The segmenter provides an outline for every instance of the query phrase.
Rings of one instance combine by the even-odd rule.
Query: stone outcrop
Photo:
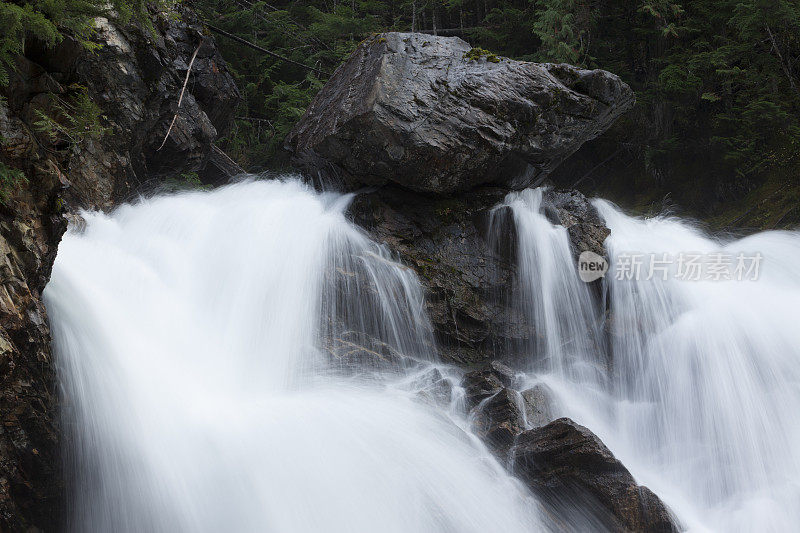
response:
[[[381,185],[392,182],[415,191],[450,194],[490,184],[521,188],[534,184],[585,143],[607,129],[619,115],[633,107],[634,92],[616,76],[601,70],[582,70],[566,64],[540,64],[516,61],[485,54],[460,39],[412,33],[385,33],[365,40],[330,79],[286,140],[286,148],[295,155],[293,161],[319,181],[339,183],[349,190],[364,185]]]
[[[562,225],[568,230],[572,251],[577,256],[584,251],[591,251],[601,256],[606,256],[604,244],[605,239],[609,236],[610,230],[600,216],[596,209],[582,193],[574,190],[550,190],[545,191],[543,198],[545,213],[553,224]]]
[[[493,249],[488,237],[491,209],[503,199],[505,191],[498,189],[479,189],[459,199],[438,199],[393,187],[385,187],[376,191],[358,195],[350,206],[350,215],[356,223],[365,229],[373,240],[387,245],[407,265],[414,269],[425,289],[426,308],[433,326],[439,351],[445,360],[464,365],[472,365],[492,359],[494,353],[505,353],[508,345],[532,334],[517,311],[503,301],[503,296],[513,280],[516,269],[513,262]]]
[[[591,431],[567,418],[561,418],[541,427],[526,431],[517,436],[511,459],[514,472],[535,492],[556,509],[565,501],[582,503],[587,510],[599,505],[605,525],[616,531],[658,533],[670,533],[680,531],[669,510],[654,493],[646,487],[638,485],[632,475],[601,441]]]
[[[482,439],[488,447],[501,457],[506,455],[508,451],[514,443],[517,435],[525,429],[524,415],[521,408],[522,400],[518,392],[512,389],[503,387],[476,407],[472,414],[472,428],[476,435]]]
[[[373,191],[358,194],[351,205],[349,212],[354,222],[364,228],[373,240],[385,244],[407,265],[414,269],[425,289],[426,305],[441,355],[445,360],[467,366],[482,364],[496,358],[512,361],[527,355],[518,350],[537,334],[533,325],[528,323],[517,305],[512,305],[510,291],[517,275],[515,226],[508,208],[495,208],[502,203],[507,191],[502,189],[482,187],[455,198],[443,198],[411,192],[395,186],[386,186]],[[547,191],[545,195],[545,211],[552,221],[567,226],[576,257],[587,248],[604,255],[603,242],[609,231],[587,199],[578,192]]]
[[[67,217],[77,207],[108,209],[153,181],[182,172],[204,172],[213,141],[227,129],[240,94],[212,39],[204,35],[195,15],[180,7],[179,18],[155,19],[155,33],[128,24],[123,29],[104,19],[97,19],[96,51],[91,52],[67,37],[53,50],[29,43],[7,87],[0,88],[4,101],[0,101],[0,172],[5,173],[0,211],[0,410],[4,414],[0,433],[0,531],[58,530],[63,503],[57,392],[46,311],[40,297],[47,282]],[[45,115],[68,124],[59,107],[84,94],[99,107],[98,135],[77,139],[64,134],[47,135],[34,125]],[[172,120],[190,58],[201,43],[181,109],[165,146],[158,150]]]

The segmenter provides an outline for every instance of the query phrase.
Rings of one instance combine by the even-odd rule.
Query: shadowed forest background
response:
[[[540,0],[316,1],[186,0],[211,25],[295,62],[278,59],[221,35],[215,36],[237,79],[244,96],[233,130],[219,145],[245,168],[256,171],[286,166],[281,142],[325,81],[361,40],[375,32],[412,30],[458,37],[500,55],[522,60],[572,63],[588,68],[603,68],[619,75],[636,90],[637,104],[611,131],[585,146],[552,177],[558,185],[577,187],[590,194],[603,194],[639,212],[656,212],[668,208],[680,209],[719,227],[781,228],[800,223],[800,13],[800,5],[794,0],[593,0]],[[12,27],[15,10],[42,16],[18,24],[52,41],[60,30],[74,34],[90,31],[85,15],[105,10],[86,0],[52,3],[39,0],[32,2],[0,2],[1,25]],[[134,19],[147,9],[169,11],[170,3],[149,4],[140,0],[115,0],[114,15]],[[0,40],[0,64],[15,52],[12,31]]]

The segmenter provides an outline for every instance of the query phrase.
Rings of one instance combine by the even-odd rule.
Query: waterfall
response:
[[[45,296],[62,384],[67,432],[70,528],[79,531],[386,531],[529,531],[541,529],[535,500],[468,431],[455,386],[449,402],[432,402],[420,392],[432,370],[453,382],[459,371],[437,363],[430,327],[424,313],[422,292],[414,273],[355,228],[343,215],[350,196],[317,193],[290,179],[239,183],[208,192],[191,192],[140,200],[108,214],[84,213],[85,229],[73,228],[64,236]],[[375,363],[354,373],[346,359],[356,353]]]
[[[554,225],[544,216],[541,190],[531,190],[507,196],[519,234],[517,256],[520,279],[513,290],[542,338],[529,349],[531,381],[546,382],[557,395],[553,408],[557,416],[568,416],[595,431],[640,481],[658,493],[691,531],[792,531],[800,521],[800,420],[800,329],[797,325],[797,307],[800,302],[800,233],[771,231],[740,239],[714,239],[692,224],[667,216],[645,219],[629,217],[607,201],[594,202],[612,232],[606,243],[612,268],[603,281],[611,313],[600,323],[604,307],[581,285],[565,229]],[[708,274],[721,256],[735,264],[737,257],[760,258],[760,272],[748,278],[713,279],[720,276],[681,277],[681,256],[692,257]],[[632,275],[625,269],[637,255],[642,263],[641,276]],[[601,327],[607,331],[608,344],[595,342]],[[653,275],[646,269],[658,263]]]
[[[247,181],[216,189],[142,199],[108,214],[84,212],[85,227],[73,227],[63,239],[45,296],[63,393],[69,483],[69,529],[77,531],[332,531],[475,532],[589,528],[594,518],[564,501],[572,527],[542,515],[538,501],[499,464],[471,432],[459,383],[462,371],[439,362],[421,287],[414,272],[347,220],[344,213],[353,196],[316,192],[288,177],[272,181]],[[606,242],[611,267],[600,291],[579,279],[567,230],[550,222],[542,188],[510,193],[503,206],[514,216],[518,273],[510,301],[534,328],[530,339],[511,351],[527,353],[520,391],[543,383],[552,397],[551,416],[568,416],[595,432],[641,483],[656,491],[690,531],[791,531],[800,520],[800,421],[800,334],[795,311],[800,299],[800,233],[767,232],[740,239],[711,237],[692,224],[671,217],[633,218],[603,200],[594,204],[612,231]],[[759,257],[760,270],[750,279],[680,279],[683,254],[700,258],[699,267],[710,273],[713,257]],[[639,276],[625,269],[634,257],[641,259]]]

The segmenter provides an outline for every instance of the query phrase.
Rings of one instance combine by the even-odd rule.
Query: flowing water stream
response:
[[[86,228],[73,228],[64,238],[45,294],[64,391],[66,424],[69,429],[70,527],[79,531],[404,531],[539,531],[546,527],[535,498],[502,468],[467,429],[456,370],[439,364],[417,277],[345,219],[348,195],[318,193],[289,180],[239,183],[209,192],[193,192],[141,200],[108,214],[86,213]],[[539,331],[529,349],[529,383],[545,382],[555,394],[554,413],[569,416],[596,432],[640,481],[662,496],[688,528],[699,531],[791,531],[800,521],[800,333],[796,312],[800,299],[800,234],[775,231],[729,242],[711,239],[689,224],[670,218],[634,219],[601,200],[595,204],[612,231],[608,244],[612,268],[630,253],[760,253],[763,257],[758,281],[686,281],[669,278],[617,280],[613,270],[605,279],[604,294],[612,306],[609,316],[577,275],[566,232],[543,216],[541,190],[527,190],[507,197],[517,226],[519,278],[512,297]],[[391,345],[407,357],[395,364],[356,376],[330,355],[348,343],[353,330],[367,334],[375,346]],[[454,386],[442,401],[420,393],[432,371]]]
[[[417,397],[413,372],[421,373],[435,357],[416,276],[361,234],[342,214],[350,197],[315,193],[293,181],[240,183],[208,193],[196,192],[151,199],[117,209],[112,215],[88,214],[84,232],[70,231],[63,240],[46,295],[71,427],[72,528],[81,531],[389,532],[442,531],[528,531],[540,529],[535,501],[467,431],[457,409],[438,409]],[[350,328],[367,332],[418,359],[417,370],[375,380],[355,380],[327,364],[324,339]]]
[[[711,238],[693,225],[668,216],[642,220],[627,216],[605,200],[594,203],[612,232],[606,243],[611,265],[604,288],[611,312],[603,321],[603,307],[592,301],[590,290],[566,264],[573,263],[566,229],[549,222],[542,205],[542,190],[529,190],[507,196],[517,226],[519,278],[514,294],[542,335],[530,349],[531,382],[546,382],[555,393],[555,415],[568,416],[595,431],[640,481],[660,495],[692,531],[794,531],[800,523],[800,344],[797,310],[800,303],[800,232],[767,232],[736,240]],[[720,264],[719,253],[729,262],[730,280],[713,273],[712,263]],[[747,261],[744,267],[761,269],[741,278],[735,274],[740,254]],[[702,267],[699,281],[695,272],[686,273],[690,257]],[[609,342],[600,342],[604,321]]]

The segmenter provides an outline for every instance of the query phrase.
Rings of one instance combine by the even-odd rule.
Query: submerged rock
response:
[[[550,387],[542,383],[538,383],[533,387],[524,391],[521,393],[524,403],[527,424],[534,428],[546,425],[553,420],[553,411],[554,395]]]
[[[479,185],[496,184],[522,188],[535,183],[586,142],[606,130],[616,118],[633,106],[634,92],[616,76],[603,70],[584,70],[565,64],[539,64],[494,57],[489,61],[459,38],[410,33],[385,33],[365,40],[324,86],[286,140],[286,148],[294,154],[294,162],[320,180],[337,182],[350,189],[365,185],[380,185],[393,182],[412,190],[445,194],[469,190]]]
[[[450,381],[436,368],[432,368],[415,378],[412,384],[412,389],[417,390],[418,397],[434,405],[445,407],[449,405],[453,396],[452,385]]]
[[[327,340],[325,348],[330,357],[331,363],[338,371],[348,375],[367,374],[371,372],[378,373],[397,373],[404,369],[414,366],[415,362],[401,354],[391,346],[363,332],[347,331]]]
[[[635,532],[675,532],[680,531],[669,510],[657,496],[646,487],[638,485],[630,473],[591,431],[567,418],[561,418],[542,427],[529,430],[520,434],[511,453],[513,471],[526,482],[530,488],[543,497],[544,501],[556,510],[563,501],[578,502],[588,509],[598,505],[604,518],[610,521],[607,525],[613,530]]]

